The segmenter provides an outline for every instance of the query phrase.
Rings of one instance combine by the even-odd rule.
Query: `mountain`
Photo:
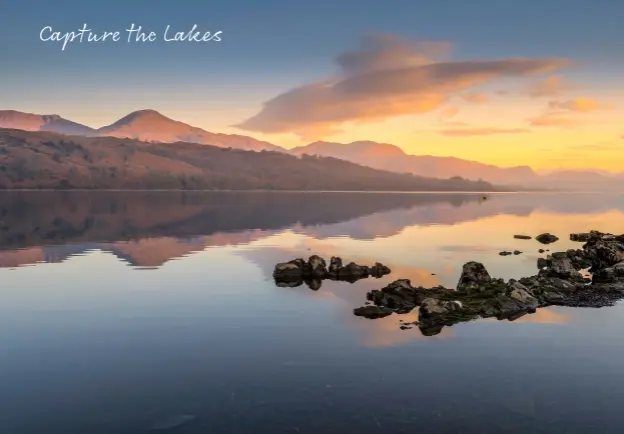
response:
[[[63,118],[58,115],[42,115],[20,112],[12,110],[0,110],[0,128],[10,128],[28,131],[49,131],[62,134],[88,136],[95,134],[95,130],[87,126],[73,122]]]
[[[570,170],[560,170],[547,173],[536,172],[526,165],[505,168],[453,157],[442,157],[426,155],[409,155],[395,145],[370,141],[358,141],[346,144],[320,141],[294,148],[288,151],[278,146],[246,136],[214,133],[171,119],[156,111],[147,109],[132,112],[110,125],[97,129],[76,123],[56,115],[39,115],[10,110],[0,111],[0,128],[9,128],[30,131],[48,131],[63,134],[90,137],[116,137],[155,143],[194,143],[225,148],[259,151],[266,150],[292,154],[296,156],[315,155],[340,159],[371,168],[399,173],[408,173],[423,177],[444,179],[456,177],[473,180],[481,179],[492,184],[517,188],[620,191],[624,189],[624,174],[613,174],[595,170],[574,171]]]
[[[40,115],[9,110],[0,112],[0,128],[9,128],[30,131],[49,131],[62,134],[92,137],[93,136],[106,136],[122,138],[129,138],[143,141],[168,143],[185,142],[207,144],[215,146],[258,151],[262,150],[285,151],[281,147],[246,136],[214,133],[171,119],[154,110],[141,110],[130,113],[112,124],[98,129],[94,129],[65,119],[57,115]]]
[[[557,170],[549,173],[540,175],[536,180],[527,180],[523,185],[536,187],[547,186],[552,189],[573,190],[598,191],[622,191],[624,188],[624,173],[612,173],[600,171],[588,170]]]
[[[291,149],[290,153],[297,155],[313,155],[326,156],[343,159],[362,165],[378,169],[444,179],[456,176],[474,180],[481,179],[500,185],[525,185],[527,181],[537,180],[537,175],[529,166],[520,166],[508,168],[503,168],[472,161],[451,157],[424,156],[408,155],[398,147],[390,144],[367,141],[358,141],[345,144],[319,141],[303,146]]]
[[[109,137],[88,137],[66,136],[48,132],[31,132],[0,128],[0,188],[162,189],[265,190],[311,190],[398,191],[473,191],[496,190],[490,183],[464,180],[458,177],[450,179],[436,179],[373,169],[335,158],[308,156],[297,157],[281,152],[255,152],[191,143],[148,143],[135,140]]]
[[[97,135],[122,138],[129,138],[149,142],[171,143],[180,142],[196,143],[224,147],[231,147],[237,149],[259,151],[263,150],[278,151],[283,151],[283,148],[264,141],[257,140],[248,136],[213,133],[169,118],[154,110],[147,109],[133,112],[110,125],[97,129]]]

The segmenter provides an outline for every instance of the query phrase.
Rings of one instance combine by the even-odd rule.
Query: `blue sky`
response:
[[[394,34],[413,39],[450,41],[454,46],[453,60],[552,57],[572,58],[581,64],[568,74],[578,83],[604,93],[620,85],[624,70],[624,3],[616,0],[469,0],[387,1],[318,0],[307,2],[292,0],[164,1],[110,0],[101,2],[32,0],[6,0],[0,14],[0,96],[0,108],[40,113],[55,113],[97,127],[110,123],[133,109],[152,108],[207,129],[231,132],[230,126],[252,115],[260,109],[263,102],[291,88],[329,76],[337,71],[333,58],[346,50],[356,48],[361,37],[371,32]],[[133,22],[158,33],[159,40],[151,44],[72,44],[63,52],[58,43],[42,43],[38,34],[45,25],[63,32],[77,30],[84,22],[95,32],[125,30]],[[195,24],[205,31],[223,31],[221,43],[164,43],[160,37],[168,24],[177,31],[188,31]]]
[[[38,75],[44,67],[49,75],[66,72],[106,75],[109,82],[124,83],[138,80],[136,75],[142,72],[143,79],[158,81],[169,74],[199,82],[207,75],[210,82],[211,74],[226,73],[228,79],[237,81],[240,77],[266,80],[296,74],[313,74],[331,69],[330,59],[338,52],[354,45],[362,34],[369,32],[393,33],[415,38],[447,40],[456,44],[456,58],[505,57],[569,57],[598,62],[605,66],[621,61],[624,44],[622,25],[624,18],[624,3],[613,0],[546,0],[531,2],[516,0],[471,0],[387,1],[381,2],[321,0],[310,2],[280,0],[178,1],[109,0],[104,2],[23,0],[15,0],[3,6],[0,22],[1,50],[4,61],[2,74],[13,80]],[[47,24],[60,31],[69,31],[81,26],[84,21],[94,30],[124,29],[133,22],[162,33],[167,24],[184,31],[195,24],[207,30],[224,30],[223,43],[203,45],[162,43],[134,45],[116,44],[72,46],[62,54],[58,46],[37,40],[40,29]]]

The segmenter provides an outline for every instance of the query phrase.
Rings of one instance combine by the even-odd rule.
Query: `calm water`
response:
[[[567,241],[568,233],[593,229],[624,233],[624,195],[490,195],[486,201],[472,194],[218,193],[102,193],[0,192],[0,434],[136,434],[152,432],[218,434],[353,433],[619,433],[623,431],[624,378],[622,374],[624,311],[621,305],[600,309],[547,308],[513,322],[479,321],[454,326],[433,337],[422,336],[418,329],[399,330],[399,319],[416,318],[416,314],[369,320],[352,316],[352,308],[363,305],[366,292],[398,278],[408,278],[416,285],[456,285],[464,261],[481,260],[495,277],[515,278],[536,273],[537,242],[512,239],[515,233],[536,234],[549,231],[563,238],[553,248],[560,251],[578,244]],[[394,270],[389,277],[349,283],[325,282],[320,290],[276,287],[271,278],[274,263],[313,253],[368,264],[380,261]],[[500,257],[499,250],[523,250],[523,255]]]

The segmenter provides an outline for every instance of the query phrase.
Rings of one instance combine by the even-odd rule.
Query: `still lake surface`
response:
[[[549,247],[556,251],[581,246],[568,240],[568,234],[593,229],[624,234],[624,196],[605,194],[492,194],[484,201],[475,194],[83,192],[0,192],[0,434],[136,434],[153,432],[218,434],[345,433],[621,433],[624,420],[624,307],[596,309],[546,308],[512,322],[485,320],[456,325],[428,338],[417,329],[399,330],[399,319],[417,319],[417,313],[374,320],[355,317],[351,310],[364,304],[366,292],[400,278],[409,278],[414,285],[455,287],[464,262],[480,260],[494,277],[516,278],[537,273],[538,242],[512,239],[514,234],[554,233],[562,239]],[[276,287],[271,276],[275,263],[313,254],[371,265],[378,260],[393,269],[389,276],[350,283],[324,282],[320,289]],[[501,257],[498,251],[522,250],[522,255]]]

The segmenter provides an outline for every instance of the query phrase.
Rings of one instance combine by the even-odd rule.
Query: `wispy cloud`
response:
[[[460,109],[457,107],[449,107],[442,109],[440,113],[440,118],[443,119],[449,119],[453,118],[459,113]]]
[[[529,124],[534,127],[564,127],[568,128],[576,126],[580,124],[580,120],[568,117],[567,117],[565,113],[557,112],[549,112],[538,115],[532,118],[528,119]]]
[[[459,129],[447,129],[439,131],[440,134],[448,136],[471,136],[488,135],[507,134],[511,134],[528,133],[531,131],[529,129],[521,128],[512,128],[508,129],[500,128],[463,128]]]
[[[602,104],[592,99],[579,97],[577,98],[565,101],[550,101],[548,106],[552,109],[566,110],[570,111],[581,112],[589,112],[599,110],[605,110],[613,108],[607,105]]]
[[[487,95],[480,93],[467,93],[461,95],[461,98],[465,101],[472,104],[481,104],[487,102],[489,99]]]
[[[495,60],[449,61],[451,45],[445,42],[427,42],[406,40],[393,35],[377,35],[363,39],[361,49],[344,53],[335,58],[340,70],[338,76],[324,79],[289,90],[267,101],[259,113],[237,125],[240,129],[264,133],[294,133],[305,139],[319,139],[339,132],[344,124],[350,122],[370,122],[401,115],[426,113],[442,107],[449,98],[474,86],[505,77],[522,77],[546,74],[571,65],[570,60],[557,58],[514,58]]]
[[[624,150],[624,145],[614,142],[601,142],[592,144],[571,146],[568,148],[572,151],[583,152],[599,152],[620,151]]]
[[[555,75],[530,84],[526,90],[529,95],[533,97],[554,97],[559,96],[573,87],[562,77]]]

